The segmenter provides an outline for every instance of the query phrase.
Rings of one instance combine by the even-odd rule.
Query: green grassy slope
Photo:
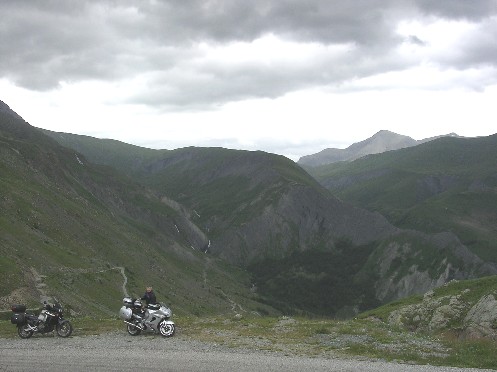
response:
[[[263,209],[276,201],[292,183],[320,187],[317,183],[291,161],[283,157],[262,152],[237,151],[218,148],[186,148],[172,151],[148,166],[150,172],[144,177],[144,181],[170,195],[176,200],[199,212],[198,220],[201,225],[210,222],[213,218],[224,221],[218,224],[218,229],[225,229],[228,224],[241,224],[260,214]]]
[[[155,150],[124,143],[116,140],[108,139],[98,139],[88,136],[52,131],[41,129],[39,130],[65,147],[70,148],[84,155],[91,163],[105,165],[109,166],[125,174],[129,174],[139,170],[147,163],[163,155],[168,153],[168,150]]]
[[[205,255],[191,246],[196,236],[191,231],[187,216],[165,204],[153,191],[138,184],[131,179],[109,168],[90,164],[85,157],[59,145],[54,141],[26,123],[6,114],[0,113],[0,273],[0,305],[8,307],[10,302],[19,301],[35,304],[39,302],[41,293],[57,297],[76,314],[116,314],[123,296],[122,287],[124,280],[119,268],[123,267],[127,280],[126,289],[130,295],[140,295],[146,285],[154,285],[159,298],[169,303],[176,312],[187,314],[230,312],[234,301],[240,303],[248,310],[261,306],[251,300],[249,277],[244,271]]]
[[[463,243],[484,260],[497,262],[497,232],[495,228],[497,221],[497,135],[487,137],[477,138],[444,138],[411,148],[370,156],[348,163],[341,163],[310,169],[311,174],[334,194],[356,205],[382,213],[396,226],[414,229],[431,233],[445,231],[453,231]]]

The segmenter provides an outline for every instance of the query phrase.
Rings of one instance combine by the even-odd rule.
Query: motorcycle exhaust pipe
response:
[[[129,322],[125,320],[124,319],[124,323],[128,324],[129,325],[133,326],[140,329],[140,330],[144,330],[144,328],[143,328],[139,325]]]

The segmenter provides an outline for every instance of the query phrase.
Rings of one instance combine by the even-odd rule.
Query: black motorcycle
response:
[[[61,305],[57,302],[52,305],[45,302],[43,308],[38,316],[26,312],[26,305],[13,305],[11,309],[13,313],[11,317],[11,323],[17,325],[18,334],[20,337],[26,339],[31,337],[35,332],[44,334],[45,333],[53,332],[55,329],[59,337],[69,337],[71,334],[73,329],[71,323],[67,320],[63,319],[63,310]]]

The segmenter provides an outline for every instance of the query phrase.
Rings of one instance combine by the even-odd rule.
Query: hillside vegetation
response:
[[[431,233],[436,233],[449,231],[455,234],[466,247],[486,261],[497,262],[497,162],[497,135],[487,137],[475,138],[442,138],[414,147],[366,157],[347,163],[338,163],[315,168],[310,171],[317,180],[335,195],[358,206],[382,213],[396,226]]]
[[[61,146],[52,139],[15,116],[2,112],[0,116],[0,250],[0,303],[5,308],[16,302],[25,302],[34,307],[41,299],[55,296],[66,305],[71,314],[116,314],[125,293],[136,296],[141,295],[146,285],[154,285],[159,299],[171,304],[176,313],[197,314],[230,311],[235,302],[249,310],[263,306],[251,300],[250,279],[246,272],[199,251],[203,238],[196,227],[176,204],[168,203],[152,190],[109,167],[93,165],[81,154]]]
[[[63,145],[81,150],[87,158],[102,165],[111,166],[151,189],[184,213],[198,228],[197,233],[202,236],[197,247],[211,257],[217,257],[248,270],[251,276],[253,294],[260,301],[285,313],[350,316],[381,303],[416,293],[422,293],[452,279],[472,278],[495,273],[497,269],[475,256],[450,233],[432,235],[410,230],[398,229],[379,214],[351,206],[334,197],[295,163],[283,157],[258,151],[241,151],[218,148],[200,148],[192,147],[168,151],[143,149],[117,142],[61,133],[45,132]],[[129,155],[125,150],[127,145],[130,149]]]

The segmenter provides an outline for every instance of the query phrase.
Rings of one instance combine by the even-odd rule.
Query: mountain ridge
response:
[[[124,268],[131,293],[153,282],[159,295],[171,299],[182,314],[232,310],[233,301],[252,311],[351,316],[380,303],[429,289],[453,279],[465,279],[495,273],[497,269],[478,258],[448,231],[442,235],[399,229],[379,213],[351,205],[334,196],[299,166],[285,157],[264,152],[192,147],[174,150],[152,150],[107,140],[42,131],[10,115],[0,113],[0,168],[7,176],[2,179],[0,225],[5,231],[0,246],[6,258],[0,264],[2,270],[13,270],[12,279],[3,283],[3,296],[10,285],[33,268],[44,277],[50,291],[60,291],[65,302],[77,312],[85,311],[82,303],[92,303],[97,311],[110,312],[111,299],[122,296],[122,274],[110,268]],[[21,282],[31,289],[35,285],[25,277]]]
[[[468,138],[444,137],[413,147],[398,150],[394,152],[372,155],[350,162],[330,164],[310,169],[311,174],[324,186],[335,195],[351,203],[382,214],[399,227],[410,228],[431,233],[439,231],[452,231],[461,238],[462,242],[486,261],[497,262],[497,255],[494,248],[497,237],[492,226],[496,218],[495,207],[497,202],[495,191],[497,183],[495,171],[497,154],[497,134],[488,137]]]
[[[16,118],[24,121],[24,119],[9,107],[6,103],[1,100],[0,101],[0,112],[2,112],[10,115]]]
[[[158,298],[172,303],[175,311],[181,314],[196,314],[224,311],[229,312],[235,300],[249,310],[262,309],[271,313],[271,308],[251,299],[249,277],[239,269],[212,257],[207,257],[199,249],[206,244],[200,231],[179,206],[109,167],[91,164],[84,155],[62,146],[40,131],[14,116],[1,112],[0,117],[0,222],[0,270],[2,278],[0,285],[0,304],[8,308],[12,302],[23,302],[31,306],[37,303],[42,295],[62,301],[70,315],[116,315],[123,294],[121,273],[111,268],[122,267],[127,277],[127,293],[138,296],[146,285],[154,284]]]
[[[355,143],[344,149],[332,148],[328,148],[314,154],[304,156],[299,159],[297,163],[302,166],[307,167],[315,167],[323,165],[330,164],[341,161],[352,161],[368,155],[397,150],[417,145],[443,137],[460,137],[454,133],[417,140],[407,136],[398,134],[387,130],[381,130],[371,137],[362,141]]]
[[[208,253],[237,265],[262,268],[281,267],[273,262],[287,262],[289,267],[277,272],[255,270],[253,279],[270,304],[290,309],[309,302],[282,289],[302,282],[302,278],[294,284],[294,276],[288,272],[291,265],[301,265],[292,261],[292,257],[306,256],[306,261],[318,263],[323,251],[328,262],[325,277],[320,277],[311,266],[290,269],[306,275],[308,287],[302,288],[302,293],[309,293],[311,288],[321,287],[325,292],[332,290],[333,275],[339,268],[334,262],[346,261],[347,252],[354,252],[363,265],[343,274],[349,281],[350,293],[341,296],[351,301],[348,311],[354,312],[377,301],[387,301],[413,293],[420,293],[450,280],[492,274],[497,269],[485,263],[470,252],[450,233],[438,236],[398,229],[390,224],[381,214],[350,206],[333,197],[295,163],[284,157],[259,151],[249,151],[191,147],[157,153],[137,167],[132,158],[120,163],[114,163],[113,156],[103,157],[95,156],[96,160],[108,165],[112,163],[128,171],[142,182],[186,207],[189,215],[204,232],[208,240]],[[378,296],[366,305],[356,301],[367,291]],[[334,311],[346,312],[344,304],[336,300]],[[100,140],[76,136],[71,141],[90,141],[98,143]],[[78,148],[95,148],[99,145],[85,145]],[[437,262],[434,269],[427,262]],[[294,303],[289,298],[300,299]],[[66,136],[58,136],[60,141]],[[420,257],[426,262],[421,264]]]

